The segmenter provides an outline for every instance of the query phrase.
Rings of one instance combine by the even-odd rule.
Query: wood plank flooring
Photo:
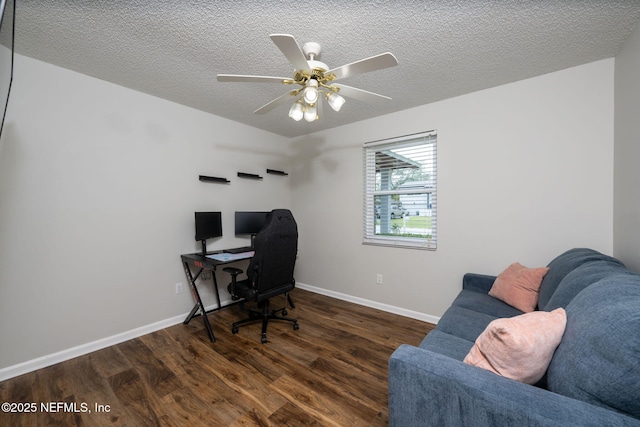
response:
[[[346,302],[296,288],[292,293],[296,308],[289,311],[289,317],[298,318],[300,329],[295,332],[289,322],[271,322],[268,329],[268,344],[260,344],[260,324],[246,325],[234,336],[230,331],[230,323],[247,316],[236,306],[209,315],[217,341],[209,342],[201,318],[195,318],[187,325],[180,324],[80,357],[8,380],[0,383],[0,402],[36,403],[35,412],[18,414],[0,412],[0,426],[345,426],[387,426],[387,363],[390,355],[400,343],[418,344],[434,325]],[[274,298],[272,307],[285,306],[285,298]]]

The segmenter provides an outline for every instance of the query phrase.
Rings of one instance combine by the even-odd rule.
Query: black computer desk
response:
[[[246,252],[238,254],[227,254],[220,251],[207,254],[208,255],[220,255],[223,259],[213,259],[202,255],[202,253],[182,254],[181,258],[187,278],[189,282],[196,303],[191,311],[182,324],[188,324],[193,317],[202,316],[208,334],[211,341],[215,343],[215,339],[211,325],[206,314],[228,307],[237,303],[236,302],[222,306],[220,299],[216,274],[217,267],[253,257],[253,252]],[[217,301],[218,307],[212,309],[207,311],[201,299],[197,288],[196,281],[200,275],[205,270],[211,271],[214,288]],[[198,269],[195,275],[191,272],[191,265]]]

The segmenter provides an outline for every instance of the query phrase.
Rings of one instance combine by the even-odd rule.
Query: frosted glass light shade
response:
[[[292,106],[289,112],[289,117],[290,117],[296,121],[300,121],[303,117],[304,113],[303,105],[300,101],[296,101]]]
[[[314,105],[307,105],[304,112],[304,119],[309,122],[311,122],[317,119],[317,104],[312,104]]]
[[[344,104],[345,103],[345,99],[341,96],[335,92],[332,92],[327,95],[327,101],[330,106],[334,111],[338,112]]]
[[[318,99],[318,84],[317,80],[313,79],[309,79],[304,90],[303,94],[304,99],[307,104],[315,104]]]

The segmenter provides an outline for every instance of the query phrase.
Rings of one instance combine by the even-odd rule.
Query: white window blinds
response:
[[[435,130],[386,140],[376,141],[364,144],[364,232],[363,243],[370,244],[418,248],[436,250],[437,243],[437,139]]]

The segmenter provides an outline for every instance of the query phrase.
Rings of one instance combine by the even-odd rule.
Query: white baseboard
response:
[[[360,305],[378,309],[387,312],[435,324],[441,319],[438,317],[423,313],[405,309],[398,307],[345,294],[297,282],[296,287],[313,292]]]
[[[2,381],[49,366],[111,346],[181,323],[182,323],[189,313],[176,316],[114,335],[47,355],[4,368],[0,369],[0,381]],[[212,305],[205,308],[208,310],[215,308],[217,305]],[[230,301],[222,301],[223,306]]]
[[[183,314],[101,339],[67,349],[14,365],[0,369],[0,381],[2,381],[74,358],[150,333],[178,324],[184,321],[188,313]],[[396,314],[431,323],[438,324],[439,318],[437,317],[357,297],[301,283],[295,283],[299,288],[338,299]],[[215,308],[214,305],[205,308],[209,310]],[[222,301],[223,306],[231,301]]]

